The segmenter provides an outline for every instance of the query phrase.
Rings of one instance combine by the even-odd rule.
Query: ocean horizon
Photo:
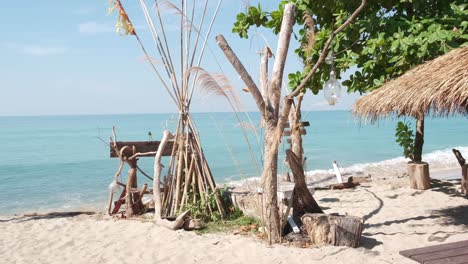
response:
[[[0,142],[4,148],[0,155],[0,199],[9,202],[0,204],[0,215],[25,213],[34,211],[65,210],[84,208],[91,208],[103,211],[106,206],[108,187],[118,167],[118,160],[109,158],[109,148],[106,144],[112,134],[112,126],[116,127],[118,141],[160,140],[164,129],[174,130],[178,115],[172,112],[164,114],[116,114],[72,115],[10,116],[0,116]],[[306,169],[309,175],[332,170],[332,160],[336,160],[344,171],[358,172],[369,166],[379,166],[391,170],[400,168],[405,160],[402,156],[402,150],[395,141],[395,126],[399,119],[391,118],[380,121],[373,125],[361,123],[353,117],[349,110],[338,110],[334,111],[303,111],[303,121],[311,122],[303,141],[306,160]],[[262,130],[248,131],[247,136],[249,143],[246,142],[240,125],[234,114],[229,112],[217,112],[215,113],[193,113],[193,117],[199,130],[203,148],[217,184],[222,184],[260,175],[262,166]],[[459,148],[464,155],[468,157],[468,140],[465,136],[468,131],[467,117],[456,116],[448,118],[427,118],[425,124],[424,160],[428,161],[433,169],[454,169],[460,166],[451,152],[451,148]],[[284,151],[289,147],[284,139],[280,146],[279,174],[289,171],[284,161]],[[139,162],[141,169],[152,175],[153,160],[149,158],[141,158]],[[242,113],[243,121],[252,120],[252,124],[258,128],[259,114],[255,112]],[[150,183],[147,178],[139,175],[139,184]],[[127,167],[122,173],[125,179]],[[152,133],[152,139],[148,135],[148,131]]]

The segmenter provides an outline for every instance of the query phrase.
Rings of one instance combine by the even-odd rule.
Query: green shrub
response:
[[[396,141],[403,149],[403,153],[405,157],[411,159],[411,161],[414,161],[414,152],[415,148],[414,143],[414,134],[412,130],[408,127],[412,124],[411,123],[404,121],[399,121],[397,124],[395,136],[396,136]]]

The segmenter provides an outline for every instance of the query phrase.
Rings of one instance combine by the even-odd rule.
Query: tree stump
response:
[[[464,164],[462,167],[462,176],[461,185],[462,193],[466,196],[468,196],[468,164]]]
[[[307,232],[313,246],[326,245],[340,246],[357,247],[359,244],[363,228],[363,219],[358,217],[350,216],[341,216],[321,214],[305,214],[302,218],[303,225]]]
[[[429,172],[429,167],[428,163],[424,162],[419,162],[421,163],[408,163],[407,168],[409,176],[410,184],[410,188],[414,189],[423,190],[429,189],[431,188]]]

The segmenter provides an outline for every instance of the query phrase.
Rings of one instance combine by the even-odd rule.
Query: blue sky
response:
[[[107,0],[97,1],[5,1],[0,10],[0,21],[3,26],[2,35],[0,39],[0,116],[19,115],[110,114],[115,113],[158,113],[175,112],[176,108],[171,101],[148,64],[143,58],[143,54],[136,41],[132,36],[121,36],[115,32],[116,15],[107,15]],[[245,8],[245,1],[232,1],[224,0],[208,43],[208,49],[201,66],[212,72],[223,72],[237,88],[248,111],[256,111],[255,105],[249,94],[240,91],[244,86],[215,43],[214,37],[219,34],[223,34],[256,81],[258,79],[259,51],[265,44],[265,39],[274,51],[276,47],[276,38],[267,30],[253,30],[249,40],[241,39],[230,31],[236,14]],[[133,0],[122,1],[146,47],[156,57],[156,52],[139,5],[139,1]],[[326,110],[349,109],[358,95],[345,95],[335,107],[328,107],[322,95],[315,96],[308,94],[304,103],[304,110]],[[194,112],[223,111],[231,111],[223,98],[202,96],[197,95],[191,107]],[[178,18],[167,10],[168,27],[172,46],[176,46],[179,31],[176,24],[170,25],[171,17]],[[297,56],[290,52],[285,73],[300,69],[301,65]],[[263,1],[262,5],[267,10],[275,7],[279,1]],[[211,11],[213,11],[217,1],[212,0]],[[293,41],[291,50],[298,45]],[[249,4],[258,4],[255,0]]]

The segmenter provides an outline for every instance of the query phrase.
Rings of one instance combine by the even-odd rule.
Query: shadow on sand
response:
[[[50,212],[52,213],[40,214],[27,214],[22,216],[10,218],[11,219],[0,219],[0,223],[3,222],[14,222],[18,223],[35,220],[50,219],[65,218],[74,217],[80,215],[93,215],[97,213],[93,212]]]

